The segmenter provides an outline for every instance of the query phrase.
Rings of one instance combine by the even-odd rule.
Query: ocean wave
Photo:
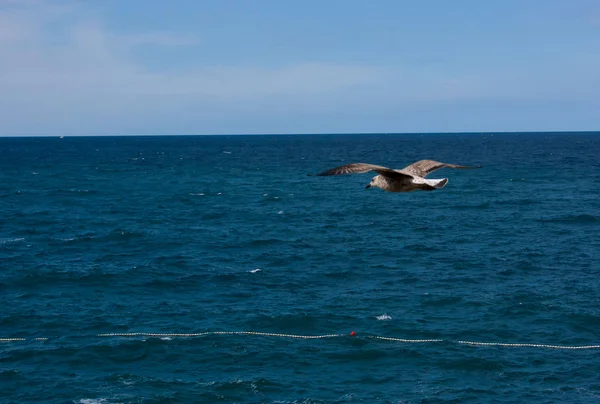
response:
[[[248,243],[248,246],[253,247],[264,246],[282,243],[283,241],[282,239],[276,238],[266,238],[264,239],[256,239],[252,240]]]
[[[25,238],[2,238],[4,239],[0,239],[0,245],[8,244],[17,243],[21,242],[25,240]]]
[[[600,328],[600,314],[578,313],[569,314],[568,319],[572,327],[577,328],[588,330],[594,332]]]
[[[520,199],[509,199],[497,200],[493,201],[494,205],[515,205],[519,206],[536,205],[541,203],[542,202],[538,199],[527,198],[524,198]]]
[[[568,215],[558,216],[551,218],[544,218],[536,219],[536,221],[543,223],[556,223],[579,224],[598,224],[600,221],[600,216],[593,215],[589,214],[579,214],[577,215]]]
[[[88,242],[94,240],[98,234],[90,232],[91,233],[87,233],[77,234],[70,237],[60,238],[51,238],[50,240],[51,244],[59,243],[70,244],[75,244],[81,242]]]
[[[217,391],[221,392],[226,391],[230,392],[239,391],[249,391],[255,393],[257,393],[274,386],[277,386],[277,384],[268,380],[264,378],[258,378],[249,380],[237,379],[229,381],[223,382],[216,382],[211,385]]]
[[[427,244],[417,243],[415,244],[406,244],[404,247],[405,249],[410,250],[417,252],[426,252],[430,253],[434,252],[445,251],[447,247],[433,244]]]
[[[483,202],[475,204],[471,204],[455,205],[451,206],[452,209],[463,210],[474,209],[472,210],[482,209],[486,209],[490,207],[491,206],[490,202],[485,201],[487,202]]]
[[[219,210],[215,211],[209,212],[203,214],[202,216],[202,220],[205,221],[209,221],[211,220],[224,218],[231,214],[230,213],[230,212],[223,210]]]
[[[368,348],[364,348],[359,350],[355,350],[339,351],[329,354],[329,358],[339,360],[346,361],[350,363],[359,362],[376,362],[385,358],[389,356],[390,354],[389,350],[385,349],[377,348]]]
[[[463,298],[459,296],[451,296],[435,297],[427,296],[429,297],[420,304],[423,306],[444,306],[455,305],[462,302]]]
[[[116,382],[126,386],[161,388],[167,387],[172,388],[176,386],[189,386],[191,387],[196,386],[201,383],[190,380],[188,381],[177,378],[168,378],[152,377],[129,373],[115,373],[105,378],[106,381],[111,383]]]
[[[273,315],[259,314],[249,321],[249,327],[259,330],[275,330],[274,332],[294,333],[297,332],[305,334],[311,330],[314,330],[318,320],[313,315],[301,313],[303,314],[287,314]]]
[[[146,237],[147,235],[146,233],[138,231],[120,229],[116,229],[111,231],[106,235],[98,239],[102,241],[116,241],[120,242],[139,239]]]
[[[328,278],[339,279],[358,278],[358,277],[362,278],[364,275],[353,270],[347,270],[341,269],[337,271],[328,271],[323,273],[322,275]]]
[[[97,190],[87,189],[77,189],[74,188],[70,189],[57,189],[49,192],[56,194],[67,193],[72,193],[79,194],[83,193],[84,194],[89,194],[87,193],[94,194],[99,192]]]
[[[161,351],[167,342],[158,337],[139,337],[139,339],[125,339],[118,341],[107,341],[102,344],[89,346],[85,351],[85,356],[91,356],[98,359],[112,363],[125,364],[141,362],[145,360],[151,356],[152,352]]]
[[[445,369],[453,369],[461,371],[501,371],[504,367],[504,363],[500,360],[495,360],[479,357],[465,357],[467,358],[453,359],[441,358],[438,362],[439,366]]]
[[[228,283],[238,280],[238,276],[236,274],[230,273],[225,273],[223,274],[216,274],[212,276],[212,279],[217,282],[221,282]]]
[[[21,379],[24,377],[16,370],[8,369],[10,370],[0,370],[0,378],[7,380],[11,379],[12,380]]]
[[[94,268],[85,268],[78,270],[65,270],[59,267],[47,267],[43,265],[38,266],[22,271],[6,279],[6,284],[35,290],[41,287],[47,288],[59,285],[64,285],[65,283],[83,285],[94,285],[101,286],[113,283],[123,278],[123,272],[117,273],[99,270]]]

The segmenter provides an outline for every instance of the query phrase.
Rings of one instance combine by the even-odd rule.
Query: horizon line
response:
[[[563,130],[551,131],[468,131],[462,132],[458,131],[438,132],[328,132],[320,133],[316,132],[312,133],[233,133],[197,134],[186,133],[176,134],[158,134],[78,134],[74,135],[44,134],[0,135],[0,138],[23,138],[88,137],[143,137],[192,136],[320,136],[353,135],[492,135],[515,134],[600,134],[600,130],[579,130],[567,131]]]

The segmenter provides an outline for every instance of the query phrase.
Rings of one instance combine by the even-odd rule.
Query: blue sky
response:
[[[325,0],[320,1],[230,0],[130,0],[76,1],[0,0],[0,135],[203,134],[243,133],[418,132],[600,130],[600,2],[593,0],[527,0],[479,1]]]

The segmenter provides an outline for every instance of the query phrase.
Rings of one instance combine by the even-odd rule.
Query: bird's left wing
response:
[[[365,173],[371,171],[375,171],[384,176],[395,178],[406,177],[413,177],[408,173],[404,173],[382,166],[364,163],[353,163],[333,168],[318,174],[318,176],[326,176],[339,175],[361,173]]]

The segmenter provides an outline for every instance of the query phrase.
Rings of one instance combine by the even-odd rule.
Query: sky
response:
[[[600,2],[596,0],[411,0],[126,0],[79,1],[69,0],[0,0],[0,136],[39,135],[225,134],[298,133],[600,131]]]

